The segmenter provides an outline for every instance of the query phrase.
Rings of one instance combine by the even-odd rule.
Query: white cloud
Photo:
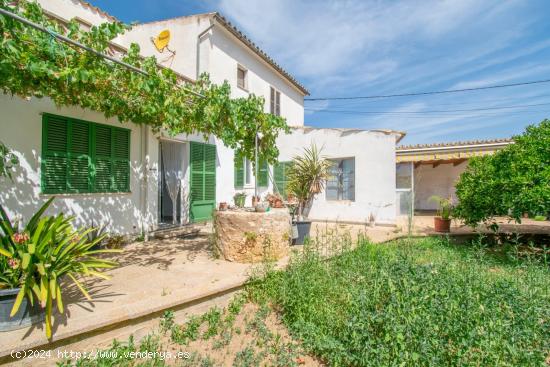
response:
[[[549,71],[550,67],[538,64],[536,59],[531,63],[522,61],[526,56],[543,52],[550,46],[550,40],[537,38],[524,43],[524,39],[544,13],[532,11],[540,5],[518,0],[447,0],[387,1],[365,0],[320,1],[306,0],[211,0],[217,2],[220,11],[231,19],[263,49],[307,86],[315,97],[351,95],[372,95],[481,86],[534,78]],[[468,112],[451,114],[406,116],[397,114],[339,114],[306,112],[306,122],[310,124],[320,122],[323,126],[382,127],[407,130],[409,134],[408,140],[429,139],[449,133],[478,133],[480,121],[493,120],[481,126],[492,126],[497,119],[502,123],[513,121],[513,113],[487,114]],[[412,99],[343,101],[307,103],[306,107],[319,110],[344,109],[398,111],[419,111],[437,109],[437,103],[462,102],[473,103],[472,107],[483,105],[485,97],[481,94],[455,94],[438,97],[423,98],[420,103]],[[508,96],[529,99],[529,95],[515,91],[498,90],[491,93],[489,99]],[[498,101],[484,102],[486,106],[500,105]]]

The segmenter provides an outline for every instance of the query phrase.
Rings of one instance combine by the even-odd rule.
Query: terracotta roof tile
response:
[[[498,143],[509,143],[513,141],[511,138],[496,138],[498,139],[477,140],[463,141],[440,143],[423,144],[409,145],[402,145],[397,147],[397,150],[410,149],[437,148],[439,147],[443,148],[456,146],[473,145],[493,144]]]
[[[306,95],[309,95],[309,91],[291,75],[278,64],[266,53],[253,42],[241,31],[234,25],[222,15],[218,12],[214,13],[214,18],[220,22],[223,25],[233,34],[255,52],[259,56],[276,70],[303,93]]]

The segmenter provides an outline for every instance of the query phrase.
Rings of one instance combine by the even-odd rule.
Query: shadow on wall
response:
[[[83,194],[59,194],[45,214],[52,215],[62,212],[66,214],[75,216],[74,226],[106,226],[108,231],[113,233],[128,234],[142,232],[143,215],[140,209],[140,195],[142,191],[139,182],[142,175],[142,167],[132,160],[131,167],[131,193]],[[24,225],[34,214],[52,195],[41,195],[40,190],[40,177],[39,173],[40,159],[38,153],[33,148],[32,157],[28,157],[23,153],[13,150],[20,160],[20,165],[13,170],[13,182],[6,178],[0,178],[0,202],[12,219],[20,219]],[[150,223],[145,224],[150,227]]]

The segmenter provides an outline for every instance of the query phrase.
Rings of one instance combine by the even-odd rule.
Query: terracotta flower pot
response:
[[[224,211],[228,209],[228,203],[226,202],[220,202],[219,205],[219,209],[220,211]]]
[[[434,224],[435,232],[445,233],[449,233],[450,231],[451,219],[443,219],[440,217],[434,217]]]

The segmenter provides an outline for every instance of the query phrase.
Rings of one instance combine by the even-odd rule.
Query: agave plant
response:
[[[320,151],[314,143],[308,148],[304,148],[303,155],[294,157],[288,173],[287,191],[298,200],[298,218],[302,217],[304,209],[309,205],[315,196],[322,191],[329,176],[329,171],[331,166],[331,162],[321,155],[321,149]]]
[[[52,314],[52,307],[54,300],[60,312],[64,312],[62,297],[61,279],[66,276],[73,282],[87,299],[91,298],[84,285],[78,280],[79,276],[92,276],[109,279],[101,270],[114,267],[118,263],[95,257],[97,254],[109,252],[120,252],[120,250],[92,250],[94,246],[104,238],[99,236],[92,241],[88,241],[88,233],[94,229],[74,229],[71,223],[75,217],[67,217],[62,214],[41,217],[53,201],[53,197],[41,207],[29,221],[23,230],[18,231],[18,224],[12,222],[3,208],[0,204],[0,228],[3,233],[0,234],[0,254],[2,258],[0,280],[0,288],[20,288],[11,311],[11,316],[15,315],[20,307],[25,296],[32,306],[36,300],[45,310],[46,337],[51,338]]]

